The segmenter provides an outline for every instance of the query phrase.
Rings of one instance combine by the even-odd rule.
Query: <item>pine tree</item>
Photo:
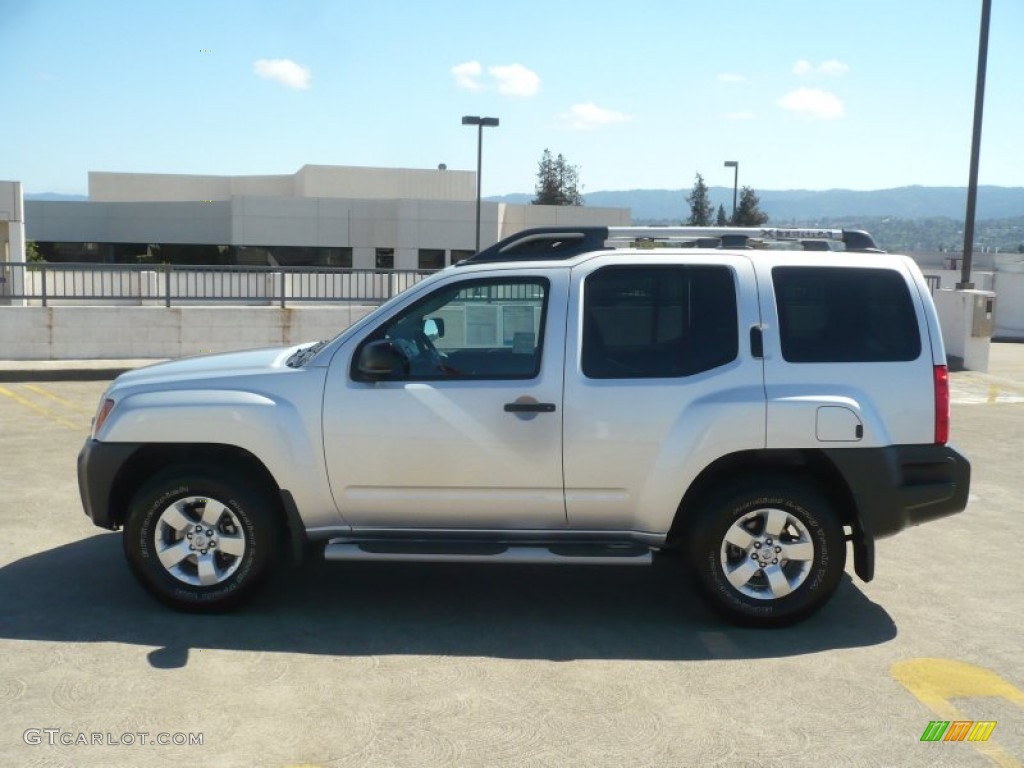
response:
[[[578,167],[568,163],[561,153],[553,159],[550,150],[545,149],[538,166],[537,183],[535,189],[535,197],[531,203],[535,205],[581,206],[585,203],[579,188]]]
[[[769,219],[768,215],[759,209],[759,198],[753,189],[745,185],[741,190],[740,197],[733,225],[737,226],[754,227],[764,225]]]
[[[698,173],[692,190],[686,200],[690,208],[690,215],[687,221],[687,225],[694,226],[709,226],[711,222],[711,205],[708,196],[708,189],[701,174]]]
[[[716,220],[716,226],[727,226],[729,222],[723,205],[720,204],[718,208]]]

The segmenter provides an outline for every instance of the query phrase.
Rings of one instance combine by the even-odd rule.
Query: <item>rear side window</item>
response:
[[[662,266],[617,266],[600,269],[585,280],[581,363],[584,375],[593,379],[676,377],[691,375],[728,363],[738,356],[736,288],[732,270],[723,266],[666,265]]]
[[[921,354],[921,343],[912,299],[903,276],[897,271],[888,269],[805,267],[777,267],[772,270],[775,293],[779,314],[782,353],[785,360],[791,362],[872,362],[905,361],[916,359]]]

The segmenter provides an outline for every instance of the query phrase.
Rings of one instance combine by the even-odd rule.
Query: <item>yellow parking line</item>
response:
[[[31,384],[22,384],[21,386],[26,389],[77,412],[91,415],[92,412],[71,401],[50,392],[41,387]]]
[[[1024,693],[988,669],[955,660],[922,658],[902,661],[892,665],[889,674],[942,720],[961,721],[967,720],[952,703],[952,699],[977,698],[1001,698],[1024,708]],[[994,741],[971,741],[970,744],[993,763],[1001,768],[1020,768],[1021,763]]]
[[[994,404],[997,400],[999,393],[999,388],[994,385],[990,385],[988,391],[988,398],[987,400],[988,404]]]
[[[3,387],[0,387],[0,395],[3,395],[49,419],[61,425],[78,432],[83,431],[83,427],[66,420],[61,417],[23,397]]]

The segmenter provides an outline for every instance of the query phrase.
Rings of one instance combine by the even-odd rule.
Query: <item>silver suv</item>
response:
[[[910,258],[880,252],[865,232],[670,228],[559,228],[523,232],[415,285],[326,343],[178,360],[123,374],[105,392],[78,465],[81,500],[96,526],[124,530],[123,546],[132,570],[152,595],[181,610],[222,611],[249,594],[276,561],[299,562],[313,550],[329,560],[648,564],[658,551],[676,551],[690,565],[700,592],[731,621],[758,626],[788,625],[814,612],[832,595],[844,570],[848,541],[858,577],[873,578],[875,539],[965,509],[970,464],[947,444],[949,421],[948,375],[936,313],[922,274]],[[776,250],[780,240],[799,250]]]

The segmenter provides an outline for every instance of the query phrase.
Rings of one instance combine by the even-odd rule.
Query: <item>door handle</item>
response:
[[[764,358],[763,332],[761,326],[755,325],[750,328],[750,340],[751,356],[754,358]]]
[[[557,409],[554,403],[536,403],[514,402],[504,404],[504,411],[511,413],[548,413],[553,412]]]

